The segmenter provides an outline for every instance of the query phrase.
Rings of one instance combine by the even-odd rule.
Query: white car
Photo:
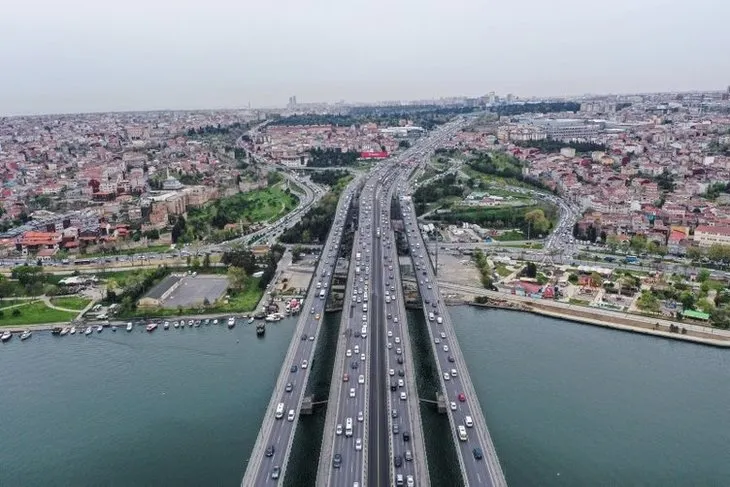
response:
[[[308,361],[307,360],[303,360],[301,364],[301,368],[303,369],[307,369],[308,365]]]
[[[336,435],[341,435],[343,430],[342,425],[343,424],[337,424],[336,427]]]
[[[388,330],[387,335],[389,338],[392,337],[393,333],[392,330]]]
[[[443,350],[444,352],[448,352],[449,350],[449,349],[448,345],[443,345]]]
[[[440,339],[439,337],[435,337],[434,340],[435,343],[438,344],[440,343]]]
[[[364,420],[364,415],[362,411],[359,411],[357,417],[358,422],[363,422]]]
[[[395,373],[394,369],[389,369],[389,376],[394,376],[395,374]]]
[[[440,336],[442,339],[446,339],[446,335],[445,332],[442,331],[440,334]]]
[[[360,360],[363,361],[365,361],[365,355],[363,352],[360,356]]]
[[[351,388],[349,394],[350,397],[353,398],[354,398],[356,393],[355,392],[355,388]]]
[[[457,405],[456,402],[452,402],[454,401],[450,402],[450,407],[452,411],[455,411],[457,409]]]
[[[443,376],[446,381],[450,380],[450,374],[448,372],[444,372]]]
[[[358,451],[362,450],[362,442],[360,438],[357,438],[355,442],[355,450]]]
[[[347,349],[346,352],[346,357],[351,357],[352,355],[352,351],[349,349]]]
[[[355,354],[359,353],[359,347],[360,346],[356,345],[354,347],[354,353],[357,353]]]
[[[295,411],[292,409],[290,409],[288,413],[287,420],[290,422],[294,421],[295,417]]]
[[[406,400],[407,396],[406,397],[406,392],[402,391],[400,394],[400,399],[402,400]]]
[[[396,317],[393,319],[394,323],[398,323],[399,322],[398,317]]]
[[[358,379],[358,383],[360,384],[364,384],[365,382],[364,375],[359,375]]]
[[[394,341],[395,341],[396,344],[399,344],[401,342],[400,337],[395,337]]]

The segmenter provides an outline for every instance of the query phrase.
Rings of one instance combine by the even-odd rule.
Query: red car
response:
[[[464,402],[466,401],[466,397],[465,397],[464,393],[459,393],[458,398],[458,399],[460,402]]]
[[[348,382],[349,380],[349,376],[346,372],[343,376],[343,382]]]

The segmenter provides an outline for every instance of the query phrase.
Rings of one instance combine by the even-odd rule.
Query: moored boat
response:
[[[84,332],[85,335],[87,336],[91,334],[92,334],[93,330],[91,326],[88,326]]]
[[[147,332],[151,332],[155,330],[158,326],[158,324],[154,322],[151,323],[150,323],[146,326],[146,330]]]
[[[248,323],[248,324],[252,324],[254,322],[254,318],[253,317],[249,318]]]
[[[0,337],[0,341],[5,342],[9,341],[12,337],[13,336],[11,332],[6,330]]]
[[[60,336],[64,336],[68,334],[70,332],[70,328],[69,327],[65,327],[61,330],[60,335]]]
[[[177,329],[177,327],[178,329],[180,325],[178,321],[176,321],[173,323],[173,327]]]
[[[55,336],[60,336],[62,329],[62,327],[53,327],[51,331],[51,334]]]
[[[163,325],[163,328],[166,330],[168,330],[170,326],[169,321],[165,321]]]
[[[228,328],[231,329],[234,327],[235,327],[235,318],[233,317],[229,317],[227,324]]]
[[[32,335],[32,331],[30,330],[25,330],[22,334],[21,333],[20,340],[25,340],[29,339]]]
[[[101,325],[97,325],[96,329],[97,333],[101,333],[103,330],[103,326]]]
[[[265,321],[270,322],[275,322],[279,321],[284,318],[281,314],[277,313],[273,313],[271,314],[266,316]]]
[[[111,329],[112,329],[113,332],[116,332],[117,331],[117,327],[116,325],[112,325]]]
[[[126,326],[126,330],[127,332],[131,332],[133,330],[133,326],[134,326],[132,322],[128,322]]]
[[[265,323],[258,323],[256,327],[256,334],[260,336],[265,334]]]
[[[72,335],[74,335],[76,332],[76,327],[74,326],[72,326],[69,333]]]

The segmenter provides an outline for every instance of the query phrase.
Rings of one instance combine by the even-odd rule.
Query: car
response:
[[[396,468],[400,468],[402,466],[403,462],[403,460],[401,456],[399,455],[395,455],[394,458],[394,465]]]
[[[453,412],[454,411],[457,409],[457,405],[456,402],[452,402],[454,401],[450,402],[450,408]]]
[[[346,352],[346,357],[350,357],[352,356],[352,352],[351,349],[347,349]]]
[[[312,336],[309,336],[309,341],[314,341],[315,338],[314,335],[310,335]]]
[[[443,350],[444,352],[448,352],[449,350],[449,349],[448,345],[443,345]]]
[[[387,344],[387,348],[390,349],[392,349],[393,346],[391,342],[388,342]]]
[[[404,454],[404,459],[409,462],[413,460],[413,456],[411,450],[406,450]]]
[[[301,367],[303,369],[307,369],[308,365],[308,361],[305,359],[306,360],[302,360]]]
[[[336,435],[341,435],[343,430],[342,425],[343,424],[337,424],[336,427]]]
[[[394,323],[398,323],[399,322],[398,317],[396,317],[393,319]]]
[[[362,411],[359,411],[357,415],[357,418],[358,422],[363,422],[364,420],[364,415]]]
[[[405,390],[404,392],[403,390],[400,394],[400,398],[401,400],[405,400],[407,399],[406,394]]]
[[[392,430],[395,435],[399,434],[399,424],[397,423],[393,423]]]
[[[403,379],[398,379],[398,386],[401,388],[405,386],[404,381]]]
[[[446,380],[446,381],[450,380],[450,374],[448,372],[444,372],[443,375],[444,380]]]
[[[451,369],[450,373],[452,377],[457,377],[457,370],[455,369]]]
[[[333,460],[333,467],[336,468],[340,468],[342,461],[342,455],[338,453],[334,455]]]
[[[270,445],[266,448],[265,452],[265,456],[267,457],[271,457],[274,455],[275,449],[274,445]]]
[[[305,334],[304,334],[301,336],[301,340],[304,341],[308,340],[307,339],[307,335]]]
[[[290,409],[288,413],[287,420],[290,422],[294,421],[295,417],[295,413],[294,409]]]
[[[401,338],[396,336],[394,340],[394,341],[396,344],[400,344],[401,340],[399,339]]]
[[[399,364],[403,364],[403,358],[402,356],[398,356],[397,359],[397,363]]]
[[[387,335],[389,338],[393,336],[393,334],[392,330],[388,330]]]
[[[291,372],[293,373],[297,371],[297,367],[296,365],[292,365],[290,369]]]
[[[395,372],[394,369],[389,369],[389,376],[394,376]]]
[[[447,358],[448,362],[452,363],[456,361],[455,360],[453,356],[449,355]]]
[[[413,475],[407,475],[406,478],[406,487],[414,487],[415,485],[414,479]]]
[[[343,382],[348,382],[349,380],[349,374],[345,373],[343,375]]]
[[[356,393],[356,392],[355,388],[351,388],[349,393],[349,397],[354,398]]]
[[[439,337],[435,337],[434,339],[434,343],[439,344],[440,344],[440,339]]]
[[[395,351],[395,352],[397,355],[401,355],[402,353],[402,351],[400,347],[397,347]]]
[[[319,320],[320,318],[320,314],[318,313],[316,314],[315,315],[315,320]]]
[[[363,353],[361,354],[360,355],[360,359],[361,361],[365,361],[365,354]]]
[[[354,353],[357,354],[359,353],[359,347],[360,346],[356,345],[354,347]]]
[[[398,372],[398,376],[400,377],[404,377],[405,375],[405,373],[403,369],[399,369]]]
[[[410,439],[410,435],[408,431],[406,430],[404,430],[402,434],[404,443],[405,442],[408,442]]]
[[[360,384],[364,384],[365,382],[365,380],[364,375],[360,374],[358,378],[358,383]]]
[[[285,388],[285,392],[290,393],[288,392],[292,392],[293,388],[293,384],[290,382],[286,384]]]
[[[481,460],[483,457],[483,453],[480,447],[475,447],[473,450],[473,455],[476,460]]]
[[[440,332],[440,336],[442,339],[446,339],[446,335],[445,332],[441,331],[443,332]]]
[[[472,417],[467,415],[464,420],[465,426],[470,428],[473,427],[473,421]]]
[[[351,368],[353,369],[357,369],[359,366],[359,362],[355,361],[352,361],[351,364]]]
[[[391,413],[392,417],[392,418],[396,418],[398,417],[398,413],[397,409],[392,409]]]
[[[461,402],[465,402],[466,400],[465,394],[463,393],[459,393],[458,396],[458,400]]]

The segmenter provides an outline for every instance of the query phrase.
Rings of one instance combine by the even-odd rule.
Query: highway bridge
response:
[[[409,196],[404,191],[399,194],[399,204],[404,223],[404,227],[418,286],[422,301],[425,320],[439,374],[440,386],[447,401],[447,411],[462,475],[463,485],[472,486],[506,486],[506,481],[490,436],[488,428],[459,346],[448,312],[440,294],[433,267],[423,239],[418,227],[415,210]]]
[[[320,324],[324,313],[329,288],[331,284],[348,211],[357,187],[361,184],[361,179],[355,179],[344,190],[337,207],[334,221],[318,264],[312,282],[321,281],[322,288],[317,293],[310,289],[304,302],[294,335],[272,394],[271,399],[263,418],[261,427],[254,447],[251,453],[242,483],[243,487],[275,485],[279,482],[283,485],[293,441],[306,388],[313,356],[320,333]]]

